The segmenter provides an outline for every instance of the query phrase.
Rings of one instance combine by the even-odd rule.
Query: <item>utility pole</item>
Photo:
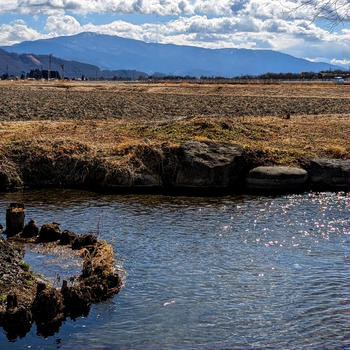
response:
[[[48,81],[50,80],[51,72],[52,57],[52,54],[49,55],[49,60],[48,75]]]

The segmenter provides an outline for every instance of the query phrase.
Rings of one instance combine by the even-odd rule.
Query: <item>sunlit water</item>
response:
[[[88,317],[65,321],[59,333],[45,339],[36,335],[35,325],[26,337],[11,343],[7,341],[4,332],[0,330],[0,348],[13,349],[217,349],[350,349],[350,275],[349,270],[350,216],[350,194],[330,193],[291,195],[272,197],[242,196],[238,197],[198,198],[155,196],[131,196],[105,195],[79,191],[50,190],[0,194],[0,222],[4,223],[5,209],[9,202],[18,201],[26,204],[26,220],[33,218],[41,225],[45,222],[54,221],[61,223],[62,229],[69,229],[79,233],[94,231],[113,245],[118,266],[126,272],[124,289],[112,299],[93,306]],[[56,269],[48,264],[44,272],[55,277]],[[40,265],[32,257],[33,266],[36,270]]]

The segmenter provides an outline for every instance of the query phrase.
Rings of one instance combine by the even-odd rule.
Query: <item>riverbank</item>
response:
[[[350,166],[350,159],[335,159],[323,157],[309,158],[307,153],[287,151],[279,149],[258,149],[227,142],[204,140],[200,141],[194,140],[185,141],[178,144],[166,142],[154,144],[145,140],[139,143],[131,143],[109,153],[85,143],[68,139],[62,140],[39,139],[32,141],[18,141],[4,144],[1,155],[2,165],[0,172],[0,190],[10,190],[25,188],[58,187],[79,188],[118,192],[169,192],[209,194],[209,190],[215,194],[259,191],[281,191],[279,192],[310,190],[349,190]],[[259,185],[252,178],[258,178]]]
[[[120,191],[178,192],[183,190],[204,189],[222,190],[225,194],[245,190],[249,172],[258,166],[282,166],[302,168],[308,172],[303,189],[314,189],[313,180],[317,177],[343,178],[347,176],[347,161],[350,157],[350,121],[349,117],[350,99],[347,86],[331,84],[244,84],[240,85],[218,84],[169,83],[155,84],[139,83],[35,82],[1,82],[0,139],[0,190],[39,187],[65,187]],[[315,159],[327,164],[328,174],[311,174]],[[324,189],[331,187],[333,180],[327,179],[324,187],[319,180],[317,188]]]

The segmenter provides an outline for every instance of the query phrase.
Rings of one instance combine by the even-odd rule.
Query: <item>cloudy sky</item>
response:
[[[0,45],[11,45],[22,41],[66,35],[71,35],[81,32],[88,31],[125,37],[151,42],[169,43],[200,46],[210,48],[221,48],[228,47],[276,50],[315,61],[322,61],[350,66],[350,0],[0,0]]]

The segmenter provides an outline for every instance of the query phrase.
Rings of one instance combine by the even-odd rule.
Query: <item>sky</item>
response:
[[[72,35],[87,31],[118,36],[152,42],[197,46],[209,48],[228,48],[271,49],[314,61],[320,61],[350,67],[350,0],[0,0],[0,46],[13,44],[28,40],[34,40],[65,35]]]

